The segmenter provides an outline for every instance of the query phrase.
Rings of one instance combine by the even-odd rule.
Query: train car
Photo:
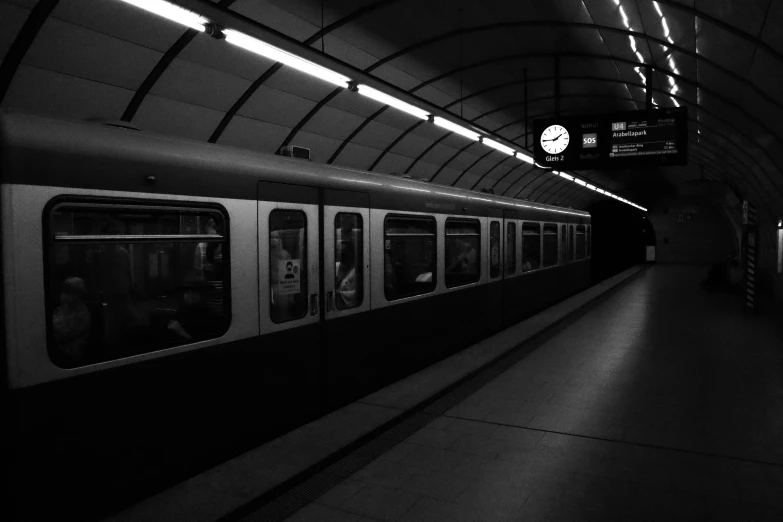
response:
[[[590,217],[588,213],[405,179],[85,122],[67,122],[17,114],[1,114],[0,119],[0,164],[2,228],[2,333],[7,425],[12,433],[10,478],[17,501],[15,518],[74,517],[84,520],[100,517],[228,459],[431,364],[590,285]]]

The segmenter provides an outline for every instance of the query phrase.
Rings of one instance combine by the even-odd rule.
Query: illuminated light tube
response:
[[[591,190],[596,190],[596,187],[590,184],[586,184],[586,187]]]
[[[347,88],[350,79],[342,75],[271,45],[252,37],[231,29],[224,29],[224,34],[227,42],[275,61],[286,65],[335,85],[342,87]]]
[[[568,174],[561,172],[559,172],[559,176],[560,176],[571,181],[575,181],[575,178],[572,176]]]
[[[672,100],[673,102],[676,107],[680,107],[680,105],[676,99],[672,98]]]
[[[671,93],[674,94],[676,94],[678,91],[678,87],[675,85],[673,85],[671,89]]]
[[[669,81],[671,85],[674,85],[675,84],[675,80],[674,77],[670,76],[669,77],[668,76],[669,80]]]
[[[517,158],[527,163],[531,164],[535,164],[534,158],[526,155],[526,154],[517,151],[516,156]]]
[[[439,126],[446,129],[478,142],[480,136],[478,133],[469,130],[438,116],[434,116],[434,123]]]
[[[574,177],[573,181],[578,184],[582,186],[586,186],[587,184],[585,181],[575,178]]]
[[[620,4],[619,9],[620,13],[623,19],[623,22],[626,27],[630,29],[629,22],[628,18],[622,6]]]
[[[358,93],[381,103],[398,109],[409,114],[424,120],[428,119],[429,113],[412,105],[402,101],[366,85],[360,84],[357,87]]]
[[[653,4],[659,16],[663,17],[663,14],[659,5],[658,2],[657,2],[653,0]]]
[[[640,52],[636,51],[636,55],[640,62],[645,63],[644,60],[644,59]]]
[[[674,42],[670,35],[667,35],[666,37],[668,41],[672,44],[674,44]]]
[[[670,31],[666,20],[663,16],[661,19],[664,30],[665,35],[667,38],[670,34]]]
[[[631,45],[632,50],[635,54],[637,51],[637,49],[634,37],[629,35],[629,38]]]
[[[120,0],[124,2],[158,15],[201,32],[205,31],[204,25],[210,22],[197,14],[183,8],[161,0]]]
[[[490,139],[486,138],[482,138],[482,142],[490,147],[499,151],[507,154],[512,156],[516,153],[512,148]]]

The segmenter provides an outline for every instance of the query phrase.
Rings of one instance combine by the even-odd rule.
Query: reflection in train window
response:
[[[507,223],[506,246],[505,244],[506,252],[506,274],[511,275],[515,273],[516,267],[516,223],[512,222]]]
[[[71,368],[159,350],[221,336],[229,327],[230,315],[227,221],[221,211],[214,209],[103,202],[64,202],[55,204],[48,212],[46,294],[49,355],[56,365]]]
[[[548,223],[544,224],[543,241],[543,266],[548,267],[556,265],[558,262],[558,242],[557,225]]]
[[[591,257],[591,225],[587,225],[586,228],[586,240],[585,238],[586,246],[586,255],[588,258]]]
[[[574,225],[569,225],[569,231],[570,235],[568,245],[568,259],[569,263],[575,259],[574,255],[575,239],[575,229]]]
[[[363,230],[362,215],[353,213],[338,213],[335,218],[334,228],[335,232],[335,303],[338,310],[344,310],[360,306],[363,300]]]
[[[522,272],[540,269],[541,243],[541,225],[537,223],[524,222],[522,229]]]
[[[384,285],[386,300],[392,300],[432,292],[436,285],[436,223],[434,218],[414,216],[388,216],[385,223],[384,248]]]
[[[567,225],[560,225],[560,243],[558,259],[558,264],[563,264],[569,261],[568,254],[568,244]]]
[[[273,210],[269,215],[270,249],[269,269],[270,273],[270,294],[271,298],[270,315],[273,322],[280,323],[302,318],[307,314],[307,294],[308,290],[307,271],[307,256],[306,217],[303,212],[296,210]]]
[[[500,223],[497,221],[490,221],[490,228],[489,239],[490,259],[489,263],[490,271],[490,278],[498,278],[500,274]]]
[[[445,229],[445,283],[449,288],[477,282],[480,278],[480,222],[476,220],[458,220],[449,218],[446,222]]]
[[[586,255],[585,248],[586,243],[585,240],[585,225],[576,225],[576,236],[575,249],[576,259],[579,260],[584,259]]]

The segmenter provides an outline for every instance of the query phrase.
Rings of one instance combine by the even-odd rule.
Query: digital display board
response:
[[[551,118],[534,121],[534,158],[538,165],[555,169],[572,170],[620,168],[638,166],[667,166],[687,164],[687,110],[683,108],[623,112],[588,116]]]

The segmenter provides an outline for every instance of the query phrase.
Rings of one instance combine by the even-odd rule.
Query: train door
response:
[[[486,310],[488,327],[492,332],[500,329],[503,323],[503,232],[504,226],[503,211],[499,209],[489,209],[488,256],[488,277]]]
[[[369,194],[326,189],[323,195],[323,292],[324,298],[322,344],[324,352],[326,395],[331,408],[364,395],[366,390],[374,385],[374,369],[367,359],[366,340],[374,337],[367,314],[371,308],[370,297],[370,227]]]
[[[310,418],[325,406],[319,403],[323,390],[322,374],[321,320],[319,299],[321,280],[319,190],[314,187],[260,181],[257,187],[258,220],[259,320],[260,340],[258,378],[263,379],[270,396],[258,398],[264,402],[264,417],[278,414],[283,418],[291,418],[291,410],[300,411],[299,420]],[[286,397],[285,401],[276,401],[273,397]],[[235,314],[244,312],[235,309]]]
[[[504,324],[509,324],[517,314],[515,312],[515,304],[519,298],[515,279],[519,274],[520,268],[519,264],[520,252],[519,230],[517,222],[518,216],[516,210],[503,210],[503,249],[504,253],[503,262],[503,277],[504,281],[502,285],[503,319]]]

